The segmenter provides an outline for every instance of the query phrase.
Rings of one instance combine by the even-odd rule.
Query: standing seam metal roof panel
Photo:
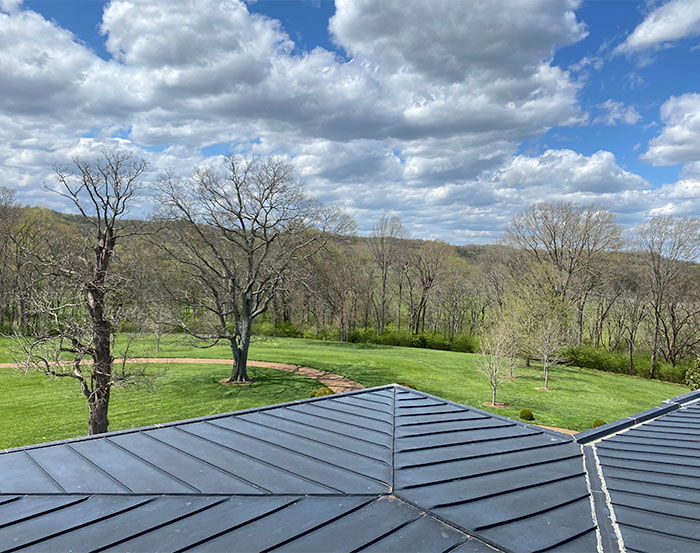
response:
[[[628,550],[679,550],[700,544],[698,473],[700,409],[677,402],[644,415],[644,422],[616,435],[583,433],[581,441],[599,440],[583,447],[571,437],[395,385],[79,439],[0,452],[0,551],[438,551],[457,553],[558,551],[617,551],[617,522]]]

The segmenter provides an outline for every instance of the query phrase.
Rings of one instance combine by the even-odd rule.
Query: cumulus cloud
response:
[[[660,114],[664,127],[661,133],[650,141],[648,150],[639,157],[655,166],[697,162],[700,161],[700,93],[689,93],[676,97],[672,96],[661,107]]]
[[[201,150],[213,144],[238,152],[282,155],[291,161],[317,198],[340,206],[356,219],[361,230],[368,231],[383,212],[398,213],[416,236],[460,242],[495,240],[510,217],[534,200],[561,198],[586,202],[602,197],[632,217],[649,210],[650,187],[646,181],[620,167],[611,152],[600,151],[588,157],[570,150],[550,150],[539,156],[516,155],[521,140],[539,137],[555,126],[583,124],[588,119],[577,102],[581,85],[552,61],[557,48],[580,40],[587,32],[574,13],[578,2],[548,0],[408,3],[395,0],[340,1],[328,28],[346,56],[320,48],[300,52],[279,22],[250,12],[239,0],[184,2],[111,0],[100,24],[111,60],[101,59],[69,32],[28,9],[0,12],[0,75],[0,181],[19,188],[22,200],[66,208],[41,191],[41,182],[51,183],[52,163],[67,163],[72,156],[96,156],[101,149],[118,146],[148,159],[155,173],[169,166],[184,174],[205,160]],[[631,122],[637,112],[614,102],[605,108],[612,122]]]
[[[598,106],[604,113],[595,118],[594,122],[614,126],[620,123],[631,125],[638,123],[641,119],[641,116],[633,106],[625,106],[624,103],[615,101],[609,99]]]
[[[671,0],[651,11],[645,18],[624,41],[615,49],[615,53],[633,53],[648,50],[653,50],[669,46],[673,43],[683,38],[700,34],[700,3],[696,0]]]

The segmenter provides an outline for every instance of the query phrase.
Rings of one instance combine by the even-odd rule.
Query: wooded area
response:
[[[289,164],[279,159],[228,157],[219,166],[196,170],[188,180],[166,172],[157,179],[156,207],[147,221],[127,217],[137,201],[147,164],[125,154],[107,153],[98,161],[75,160],[73,171],[57,168],[58,191],[74,204],[78,216],[17,204],[14,191],[0,187],[0,332],[16,337],[25,367],[78,380],[91,408],[91,432],[106,430],[109,387],[149,379],[148,371],[114,366],[113,336],[116,332],[187,333],[202,347],[223,341],[231,345],[233,381],[245,381],[248,346],[254,333],[482,352],[489,358],[484,367],[494,391],[519,357],[541,362],[546,390],[551,367],[566,357],[572,363],[681,382],[700,349],[700,221],[660,215],[624,233],[605,207],[562,203],[537,203],[513,218],[499,245],[455,246],[439,241],[411,239],[399,218],[387,215],[379,220],[368,237],[357,236],[347,216],[310,198]],[[69,356],[70,365],[55,365]]]

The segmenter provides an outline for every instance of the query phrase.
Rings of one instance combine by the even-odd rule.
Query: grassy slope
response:
[[[231,374],[225,365],[172,365],[156,385],[155,393],[142,389],[116,390],[110,403],[110,430],[117,430],[289,401],[308,397],[310,391],[320,385],[316,381],[273,369],[252,369],[251,374],[257,381],[247,386],[220,386],[217,381]],[[25,376],[17,370],[0,369],[0,449],[85,435],[87,431],[87,407],[76,382],[70,379],[55,379],[36,373]]]
[[[352,378],[367,386],[409,381],[424,391],[477,407],[491,399],[487,380],[476,370],[479,356],[452,352],[357,344],[348,344],[281,338],[256,340],[251,347],[251,359],[294,363],[332,371]],[[648,408],[687,390],[683,386],[585,369],[557,367],[552,370],[551,393],[537,390],[543,382],[537,369],[518,368],[519,378],[505,383],[499,390],[498,400],[510,403],[510,409],[486,409],[512,417],[524,406],[533,410],[538,424],[581,430],[589,427],[596,418],[611,421]],[[277,372],[253,369],[253,375],[262,379],[259,384],[232,392],[213,383],[227,374],[226,366],[215,367],[176,365],[160,383],[158,393],[150,396],[144,392],[120,392],[111,408],[112,430],[305,397],[316,384],[312,381],[297,382],[288,375]],[[84,403],[70,383],[57,392],[47,377],[31,375],[23,386],[4,369],[0,381],[0,447],[7,447],[9,442],[3,436],[12,434],[24,444],[84,433]],[[208,349],[193,348],[189,343],[168,341],[156,354],[152,340],[145,339],[130,352],[134,356],[191,357],[209,358],[230,357],[230,351],[223,345]],[[53,408],[50,426],[61,435],[38,431],[41,425],[29,422]],[[26,406],[32,404],[32,389],[40,388],[35,411]],[[12,360],[5,354],[0,341],[0,362]],[[57,405],[57,394],[73,398]],[[276,388],[261,377],[265,374],[275,381]],[[283,389],[288,383],[293,389]]]

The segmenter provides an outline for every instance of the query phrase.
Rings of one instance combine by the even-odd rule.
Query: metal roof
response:
[[[454,552],[617,551],[623,543],[630,550],[700,550],[700,504],[700,408],[675,397],[672,412],[626,430],[616,427],[604,430],[611,435],[584,433],[571,437],[395,385],[55,443],[17,448],[0,453],[0,551],[417,551]]]

